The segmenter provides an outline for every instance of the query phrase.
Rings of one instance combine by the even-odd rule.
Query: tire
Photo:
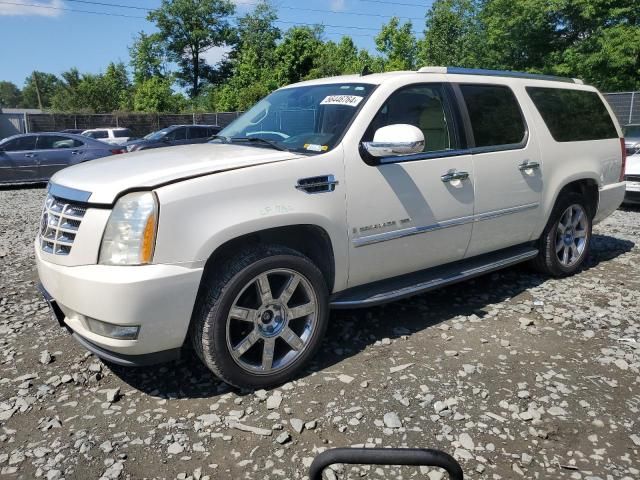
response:
[[[572,191],[561,195],[558,199],[543,233],[538,242],[539,255],[531,261],[532,265],[538,271],[557,277],[567,276],[573,274],[580,269],[588,254],[592,232],[592,219],[583,196]]]
[[[295,250],[275,245],[249,247],[231,257],[218,269],[205,276],[194,313],[190,336],[197,355],[213,373],[228,384],[241,388],[256,389],[279,385],[294,378],[317,351],[326,331],[328,320],[328,291],[323,275],[310,259]]]

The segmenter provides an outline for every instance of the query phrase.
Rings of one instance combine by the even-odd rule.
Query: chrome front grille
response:
[[[69,255],[82,220],[86,212],[86,208],[73,202],[47,195],[44,206],[40,224],[40,240],[42,251],[56,255]]]

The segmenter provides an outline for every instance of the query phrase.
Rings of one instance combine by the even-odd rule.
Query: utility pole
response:
[[[33,70],[33,78],[35,86],[38,104],[39,109],[41,110],[43,109],[42,104],[40,90],[38,82],[37,72]]]

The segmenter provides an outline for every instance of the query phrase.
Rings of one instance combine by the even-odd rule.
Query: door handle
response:
[[[538,162],[526,160],[527,161],[522,162],[518,167],[520,171],[532,170],[540,168],[540,164]]]
[[[74,150],[70,152],[72,153],[70,154],[74,155],[78,155],[82,153],[83,152],[81,152],[77,150]]]
[[[29,158],[33,158],[37,156],[37,154],[24,154],[24,157]]]
[[[464,180],[469,178],[469,173],[464,171],[458,171],[454,170],[442,175],[440,178],[441,178],[442,182],[449,182],[457,180]]]

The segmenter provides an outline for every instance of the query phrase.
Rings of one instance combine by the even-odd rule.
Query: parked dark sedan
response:
[[[46,181],[56,172],[68,166],[86,161],[124,152],[123,147],[116,147],[96,140],[78,135],[58,133],[33,133],[12,136],[0,141],[0,184],[12,183],[33,183]]]
[[[150,133],[143,138],[131,141],[125,144],[128,152],[177,145],[204,143],[212,136],[218,133],[222,128],[218,126],[208,125],[175,125]]]

